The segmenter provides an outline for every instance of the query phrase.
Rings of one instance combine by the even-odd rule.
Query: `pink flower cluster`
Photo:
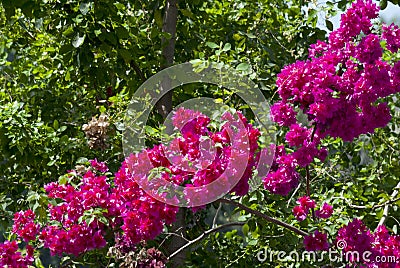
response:
[[[324,251],[329,249],[329,245],[326,233],[322,233],[317,230],[312,234],[308,236],[305,236],[304,241],[303,241],[305,249],[308,251],[315,251],[322,250]]]
[[[178,207],[171,206],[156,200],[144,192],[135,181],[131,172],[125,160],[121,167],[115,175],[114,186],[109,197],[107,206],[108,210],[108,216],[113,219],[110,223],[113,228],[120,227],[123,231],[121,235],[117,237],[117,242],[127,247],[132,247],[143,240],[151,240],[161,233],[165,224],[170,224],[174,222]]]
[[[56,224],[50,223],[43,227],[40,233],[39,239],[44,242],[44,246],[50,249],[51,253],[61,255],[64,253],[78,255],[84,252],[92,249],[104,247],[106,244],[104,237],[104,225],[94,218],[92,222],[87,222],[84,217],[85,214],[96,209],[106,209],[108,203],[110,186],[105,175],[97,175],[93,170],[88,170],[83,176],[77,187],[69,183],[61,184],[54,182],[44,186],[49,198],[62,200],[56,204],[49,204],[49,214],[51,222],[55,222]]]
[[[26,242],[28,242],[36,239],[36,237],[39,231],[39,224],[35,224],[34,219],[35,219],[35,215],[32,210],[26,210],[28,211],[23,211],[15,213],[14,216],[14,222],[12,231],[15,235],[16,234]]]
[[[166,198],[167,194],[159,191],[163,189],[163,184],[158,180],[150,177],[152,168],[165,168],[157,175],[162,179],[186,188],[183,191],[184,197],[171,196],[167,197],[173,205],[182,202],[190,207],[195,207],[198,203],[206,204],[213,194],[221,192],[225,189],[230,189],[238,195],[245,195],[249,189],[248,181],[251,176],[256,165],[256,151],[258,147],[257,140],[260,134],[258,129],[253,127],[239,111],[235,116],[230,113],[226,112],[221,116],[222,125],[220,130],[211,131],[208,127],[211,119],[199,112],[195,112],[181,107],[176,112],[172,119],[174,127],[181,132],[181,136],[173,139],[169,145],[159,145],[130,156],[127,160],[128,167],[137,181],[141,184],[146,184],[156,195],[160,193],[161,198]],[[193,192],[194,187],[206,186],[197,192]]]
[[[300,205],[295,206],[292,211],[298,221],[302,221],[305,220],[310,210],[310,209],[314,209],[316,205],[314,200],[310,199],[310,197],[306,196],[305,196],[298,198],[297,203]],[[326,219],[330,217],[333,213],[333,207],[327,203],[325,201],[320,210],[315,211],[315,216],[319,218]]]
[[[381,256],[387,256],[385,257],[391,256],[396,258],[396,263],[382,263],[381,262],[379,267],[386,268],[400,268],[400,235],[394,236],[389,234],[385,226],[381,225],[377,229],[373,234],[374,239],[373,244],[374,249],[379,252],[378,255]],[[374,267],[372,262],[369,267]]]
[[[375,232],[373,233],[367,228],[361,220],[355,219],[346,226],[342,227],[339,231],[336,240],[337,246],[342,245],[343,254],[350,251],[359,253],[358,256],[363,256],[363,253],[368,251],[367,259],[363,258],[350,260],[352,262],[360,262],[364,264],[364,267],[370,267],[395,268],[400,267],[399,261],[400,259],[400,236],[394,236],[390,235],[384,225],[379,226]],[[383,260],[382,256],[389,257],[394,257],[395,262],[382,262],[379,260]]]
[[[32,246],[28,245],[26,247],[26,256],[23,256],[19,250],[18,252],[18,246],[17,241],[13,240],[15,241],[5,241],[4,243],[0,243],[0,267],[25,268],[32,264],[34,260],[33,255],[34,250]]]
[[[30,210],[15,213],[12,233],[16,234],[27,242],[38,239],[53,255],[72,254],[76,256],[92,249],[101,248],[106,245],[105,234],[108,227],[117,232],[116,239],[117,243],[122,243],[131,247],[143,240],[153,239],[162,232],[164,224],[169,224],[173,222],[178,208],[164,204],[147,195],[136,183],[124,162],[115,176],[113,185],[103,173],[109,170],[104,162],[90,161],[92,167],[81,178],[75,170],[69,173],[69,182],[62,184],[54,182],[44,186],[48,196],[58,202],[49,202],[49,223],[43,226],[34,223],[35,214]],[[18,246],[15,241],[2,244],[0,252],[7,255],[2,261],[7,264],[16,261],[22,263],[20,267],[26,267],[25,260],[17,250]],[[29,253],[34,250],[29,244]],[[27,260],[31,261],[31,255],[28,255]]]
[[[295,147],[295,152],[287,155],[281,153],[286,159],[282,162],[278,157],[275,162],[282,167],[270,173],[264,180],[267,189],[274,193],[285,194],[296,184],[292,182],[297,180],[297,174],[292,167],[304,167],[310,164],[315,157],[320,158],[323,162],[328,152],[320,146],[320,140],[327,136],[339,137],[346,141],[350,141],[361,134],[373,132],[375,128],[385,127],[391,118],[388,107],[385,103],[376,103],[377,100],[400,91],[400,62],[391,63],[384,61],[382,56],[384,49],[381,45],[381,41],[386,41],[386,49],[396,53],[400,47],[400,28],[394,25],[389,26],[383,25],[383,32],[379,35],[373,32],[372,19],[377,18],[379,9],[371,0],[356,0],[342,17],[340,27],[336,30],[330,33],[328,42],[319,41],[310,47],[308,60],[294,63],[285,67],[278,76],[277,80],[278,92],[281,100],[271,106],[271,117],[278,125],[288,127],[286,141],[289,146]],[[304,126],[297,122],[297,116],[299,111],[307,117],[308,123]],[[289,170],[283,162],[292,161]],[[281,186],[286,182],[287,187]]]
[[[305,220],[308,214],[310,209],[314,209],[315,207],[315,201],[310,199],[311,198],[307,196],[303,196],[298,199],[297,202],[299,205],[294,207],[292,211],[298,221],[302,221]]]
[[[90,250],[104,247],[106,243],[103,230],[96,224],[86,224],[86,222],[82,222],[81,224],[71,224],[67,227],[61,226],[51,225],[44,227],[40,234],[39,239],[44,242],[44,247],[49,248],[52,255],[56,254],[60,256],[64,254],[72,254],[76,256]]]
[[[117,231],[116,241],[131,247],[143,240],[153,239],[162,232],[164,224],[170,224],[174,221],[178,208],[161,203],[148,195],[138,186],[129,170],[125,161],[114,177],[113,187],[106,176],[101,174],[109,170],[106,164],[93,159],[90,163],[94,170],[89,170],[84,174],[80,183],[75,187],[68,183],[64,184],[52,183],[45,186],[49,197],[63,200],[56,205],[49,205],[50,219],[56,222],[56,225],[48,225],[43,228],[39,238],[44,242],[44,246],[50,249],[52,254],[60,254],[64,253],[77,255],[92,249],[105,247],[106,243],[104,236],[107,227],[121,232]],[[100,221],[99,217],[103,217],[106,222]],[[96,210],[101,214],[95,214]],[[94,214],[94,218],[89,218]]]
[[[18,212],[14,214],[14,222],[12,230],[12,233],[16,234],[19,238],[23,239],[26,244],[26,254],[24,257],[18,249],[18,244],[16,240],[12,241],[5,241],[4,243],[0,243],[0,267],[8,267],[23,268],[27,267],[32,264],[33,260],[34,260],[33,256],[34,248],[28,242],[35,240],[40,230],[40,226],[34,222],[35,218],[35,214],[30,210]]]
[[[327,203],[325,201],[321,209],[316,211],[315,213],[318,218],[326,219],[330,217],[333,213],[333,207]]]
[[[329,250],[329,245],[327,235],[326,233],[323,233],[317,230],[312,234],[304,237],[303,243],[306,250],[308,251]],[[297,202],[299,205],[294,207],[292,211],[298,221],[302,221],[306,219],[309,213],[310,209],[315,209],[316,205],[314,200],[307,196],[303,196],[298,199]],[[315,217],[322,218],[326,219],[330,217],[333,213],[333,207],[327,203],[325,201],[320,210],[315,211]]]
[[[394,53],[396,53],[400,48],[400,27],[394,24],[389,25],[391,26],[385,25],[382,26],[383,31],[382,36],[385,41],[386,39],[386,48],[390,51]]]
[[[107,172],[109,170],[107,166],[104,162],[100,162],[96,159],[92,160],[89,160],[89,161],[91,165],[94,169],[103,173]]]
[[[167,260],[165,256],[158,250],[154,248],[150,248],[146,250],[145,258],[143,259],[138,260],[136,266],[138,268],[165,268],[166,266]]]
[[[283,146],[276,146],[275,151],[274,160],[270,170],[267,176],[263,180],[264,187],[271,192],[275,194],[286,195],[294,188],[298,185],[299,181],[299,175],[296,170],[295,160],[292,154],[286,154],[285,150]]]
[[[373,233],[366,227],[362,221],[358,219],[354,219],[353,221],[339,230],[336,239],[336,246],[346,258],[346,261],[355,264],[361,264],[365,267],[372,268],[376,267],[389,268],[395,268],[400,267],[399,261],[400,259],[400,236],[395,236],[389,235],[388,230],[382,225]],[[312,234],[304,238],[304,246],[307,251],[328,250],[329,246],[327,235],[317,231]],[[381,260],[392,260],[385,262]]]

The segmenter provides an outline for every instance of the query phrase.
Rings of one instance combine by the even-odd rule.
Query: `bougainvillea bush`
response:
[[[143,175],[147,181],[151,173],[143,174],[143,170],[150,171],[155,168],[164,167],[167,171],[161,172],[160,176],[179,185],[187,187],[205,185],[221,177],[224,172],[230,169],[229,162],[237,150],[231,146],[230,139],[235,139],[237,145],[244,144],[243,137],[249,142],[250,153],[246,159],[238,158],[248,163],[239,181],[232,190],[240,196],[248,192],[248,181],[255,163],[255,151],[257,147],[258,130],[248,123],[244,116],[239,111],[236,122],[233,115],[228,112],[222,115],[223,124],[220,131],[211,132],[207,127],[211,119],[200,113],[180,108],[173,118],[174,125],[180,128],[182,135],[171,142],[171,148],[177,143],[181,154],[194,163],[200,156],[199,148],[202,136],[208,135],[213,142],[221,144],[212,160],[203,171],[189,170],[176,164],[172,166],[166,154],[173,151],[162,145],[158,145],[137,154],[133,154],[123,162],[120,168],[111,179],[106,163],[95,160],[89,160],[90,165],[86,167],[81,165],[60,178],[59,182],[53,182],[44,186],[48,203],[47,223],[39,224],[35,222],[35,214],[30,210],[17,212],[14,217],[14,224],[11,232],[18,239],[27,244],[26,256],[21,255],[15,240],[11,242],[5,242],[2,246],[1,264],[16,267],[26,267],[33,262],[33,249],[39,245],[50,250],[50,254],[61,256],[66,253],[77,256],[91,250],[104,248],[107,244],[106,238],[107,234],[112,237],[113,250],[121,254],[137,250],[136,246],[142,242],[154,239],[163,231],[164,226],[174,222],[178,208],[156,200],[141,189],[136,180]],[[231,125],[244,126],[237,134],[230,133]]]
[[[213,237],[187,259],[197,266],[212,266],[211,260],[200,264],[197,258],[218,246],[229,256],[226,241],[234,241],[246,249],[242,256],[253,257],[247,262],[259,265],[274,264],[272,255],[262,260],[255,258],[260,249],[278,248],[283,245],[261,243],[272,238],[300,252],[336,253],[336,259],[307,260],[279,259],[280,263],[286,262],[292,265],[323,265],[355,267],[400,267],[400,237],[395,230],[384,226],[391,205],[396,206],[400,186],[398,171],[387,170],[395,178],[388,181],[394,185],[382,203],[369,206],[368,199],[351,196],[353,184],[341,181],[332,186],[347,190],[346,197],[326,189],[329,200],[322,199],[321,187],[315,184],[314,176],[321,176],[324,163],[337,160],[337,141],[345,142],[348,147],[357,142],[360,136],[376,134],[391,122],[391,98],[400,91],[400,63],[398,55],[400,47],[400,28],[395,25],[374,24],[379,8],[370,1],[358,0],[342,15],[340,27],[331,33],[326,42],[320,41],[310,47],[308,59],[287,65],[278,75],[277,82],[279,100],[271,106],[271,118],[280,128],[278,135],[283,144],[269,145],[276,153],[268,174],[263,180],[263,188],[249,193],[248,180],[254,175],[259,159],[259,131],[238,111],[236,121],[231,113],[222,114],[222,124],[217,128],[210,128],[210,118],[196,111],[181,109],[175,113],[173,121],[181,133],[169,146],[157,145],[127,157],[117,172],[112,174],[105,163],[93,159],[60,177],[59,181],[44,185],[47,208],[45,215],[35,215],[31,209],[15,213],[13,226],[8,240],[0,245],[0,266],[27,267],[33,264],[38,257],[37,251],[41,248],[48,248],[52,255],[68,256],[67,265],[72,265],[74,260],[98,250],[108,254],[108,264],[91,264],[98,267],[117,263],[120,267],[164,267],[175,253],[162,252],[160,235],[175,222],[179,208],[159,201],[150,196],[139,187],[137,180],[151,180],[151,169],[156,168],[160,177],[184,187],[207,185],[221,176],[230,167],[229,163],[240,154],[233,148],[248,141],[249,148],[246,167],[237,184],[228,195],[207,206],[191,207],[195,216],[207,210],[225,204],[235,207],[241,213],[236,222],[216,226],[215,217],[211,227],[196,238],[188,234],[187,247],[230,224],[243,227],[226,233],[226,240],[221,242],[217,234]],[[348,203],[363,201],[363,205],[352,205],[360,209],[383,209],[375,223],[364,213],[361,219],[353,212],[340,208],[338,198]],[[200,143],[205,136],[218,145],[214,157],[207,164],[195,162],[201,158]],[[198,170],[182,166],[182,161],[171,163],[168,153],[175,148],[184,159],[203,168]],[[230,255],[232,261],[214,259],[214,265],[220,261],[239,268],[244,262]],[[229,133],[230,126],[241,123],[244,127],[234,135]],[[276,234],[276,230],[289,230],[293,235],[288,243],[286,234]],[[368,189],[370,182],[365,177],[357,186]],[[265,226],[271,226],[271,238],[265,232]],[[268,201],[268,210],[259,207]]]

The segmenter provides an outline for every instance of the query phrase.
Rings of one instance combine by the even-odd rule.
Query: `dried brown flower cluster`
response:
[[[150,249],[143,248],[138,251],[134,251],[124,252],[117,246],[113,247],[110,247],[107,255],[110,257],[112,256],[120,261],[119,267],[124,268],[165,268],[166,266],[167,259],[162,252],[154,248],[148,248]]]
[[[92,119],[88,124],[84,124],[82,128],[85,133],[88,140],[88,144],[90,149],[104,149],[108,146],[106,142],[107,136],[107,128],[109,127],[108,116],[104,114],[102,114],[98,117],[100,118],[92,117]]]

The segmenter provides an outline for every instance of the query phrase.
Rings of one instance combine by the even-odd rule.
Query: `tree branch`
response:
[[[385,225],[384,224],[388,216],[389,212],[390,204],[392,203],[387,203],[384,208],[383,214],[381,218],[377,228],[381,225]],[[400,188],[400,181],[394,189],[391,195],[391,200],[396,199],[394,198],[398,195]]]
[[[205,231],[201,235],[194,239],[188,242],[188,243],[181,247],[170,255],[168,258],[168,260],[169,260],[178,254],[182,251],[189,247],[195,243],[200,241],[206,237],[208,235],[214,232],[216,232],[224,228],[232,226],[240,226],[245,224],[245,222],[233,222],[231,223],[227,223],[213,228]]]
[[[238,202],[232,200],[226,199],[219,199],[218,202],[226,203],[228,204],[232,204],[235,206],[240,208],[245,211],[267,220],[267,221],[278,225],[288,229],[299,235],[304,236],[308,236],[309,234],[308,233],[289,224],[281,221],[277,219],[264,214],[256,210],[254,210]]]
[[[136,73],[140,78],[143,83],[144,81],[145,83],[146,79],[143,73],[137,64],[132,60],[131,59],[130,66]]]

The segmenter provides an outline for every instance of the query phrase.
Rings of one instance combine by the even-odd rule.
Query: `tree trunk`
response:
[[[170,39],[162,38],[162,53],[164,60],[161,65],[162,69],[169,67],[174,64],[174,58],[176,35],[176,30],[178,10],[177,3],[178,5],[178,0],[166,0],[166,5],[164,14],[162,31],[170,34],[171,38]],[[162,116],[165,119],[172,110],[172,98],[173,92],[172,90],[167,93],[157,102],[156,106],[157,110]],[[185,208],[180,208],[176,217],[176,221],[172,226],[170,232],[184,236],[186,231],[185,228]],[[171,254],[180,248],[185,244],[185,240],[177,235],[172,235],[166,246],[169,255]],[[184,266],[187,251],[183,250],[171,259],[173,263],[173,267],[180,267]],[[171,80],[167,77],[162,81],[161,86],[162,91],[171,87]]]
[[[171,66],[174,62],[174,55],[176,35],[177,16],[178,12],[177,3],[178,5],[178,0],[166,0],[166,4],[164,16],[163,21],[163,26],[162,31],[170,34],[171,38],[167,39],[163,36],[162,43],[162,49],[163,61],[161,65],[162,69]],[[157,110],[162,116],[165,119],[172,110],[172,90],[167,93],[160,99],[156,105]],[[170,87],[171,83],[170,79],[166,78],[163,81],[161,86],[163,90]]]

